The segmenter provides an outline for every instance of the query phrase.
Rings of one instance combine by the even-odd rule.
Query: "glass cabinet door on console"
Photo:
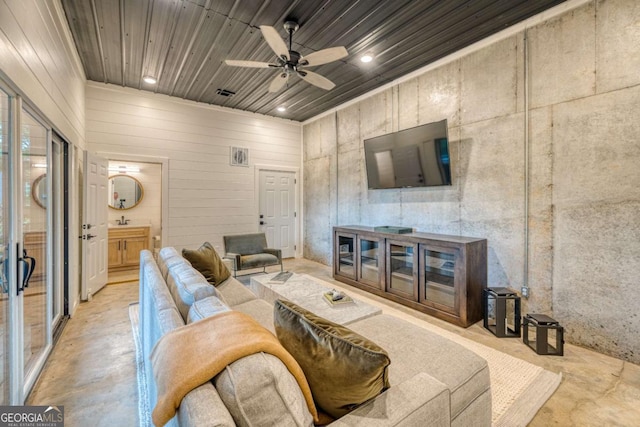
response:
[[[386,251],[387,249],[387,276],[386,291],[406,298],[414,301],[418,301],[418,294],[417,279],[418,275],[417,264],[417,244],[387,240]]]
[[[458,312],[458,299],[456,293],[455,281],[457,280],[456,274],[464,274],[456,272],[456,262],[459,257],[459,250],[455,249],[449,249],[420,245],[420,258],[421,262],[419,296],[421,304],[430,305],[444,311],[454,314]]]
[[[381,290],[382,276],[384,269],[384,244],[382,240],[376,237],[361,236],[359,235],[357,239],[358,243],[358,270],[358,281],[364,284],[372,286]]]
[[[355,280],[356,276],[355,254],[356,248],[356,238],[355,234],[343,234],[339,233],[335,243],[334,253],[336,254],[334,261],[335,269],[335,273]]]

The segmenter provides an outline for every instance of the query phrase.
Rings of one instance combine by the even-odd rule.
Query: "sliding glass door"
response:
[[[22,99],[0,82],[0,405],[21,405],[34,384],[52,347],[52,328],[65,315],[64,296],[66,281],[64,272],[65,234],[63,230],[67,213],[64,195],[64,142],[58,138],[53,139],[51,127],[28,107],[22,107]]]
[[[47,350],[51,342],[51,282],[49,278],[49,267],[50,261],[48,257],[49,225],[49,196],[50,177],[48,164],[47,148],[51,139],[49,130],[28,111],[23,108],[21,116],[21,128],[20,149],[22,172],[19,182],[22,195],[22,237],[23,247],[21,265],[23,269],[22,289],[23,321],[23,366],[25,394],[34,382],[45,359]]]
[[[10,318],[9,310],[12,299],[9,291],[10,287],[10,268],[11,263],[10,256],[10,250],[9,205],[10,196],[8,175],[9,167],[9,123],[10,119],[9,112],[9,96],[0,88],[0,287],[0,404],[5,405],[9,403],[9,387],[10,377],[9,366],[10,354],[9,350]]]

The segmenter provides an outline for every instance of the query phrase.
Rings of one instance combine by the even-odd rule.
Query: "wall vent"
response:
[[[231,97],[231,96],[235,95],[235,92],[225,89],[217,89],[216,92],[219,95],[227,97]]]

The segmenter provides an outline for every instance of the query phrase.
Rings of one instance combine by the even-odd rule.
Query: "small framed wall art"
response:
[[[231,151],[230,162],[231,166],[238,166],[249,167],[249,155],[248,148],[238,147],[231,147]]]

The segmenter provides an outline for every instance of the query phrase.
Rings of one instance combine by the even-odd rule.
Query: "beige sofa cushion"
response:
[[[318,316],[289,301],[276,300],[274,308],[274,322],[277,336],[282,344],[296,360],[304,372],[316,403],[323,411],[335,418],[341,417],[365,402],[377,396],[389,387],[388,374],[388,367],[391,362],[386,352],[375,343],[343,326],[332,322]]]
[[[470,404],[490,388],[489,370],[486,360],[469,350],[446,338],[391,315],[382,314],[353,322],[348,327],[365,337],[372,339],[385,348],[393,362],[389,369],[389,375],[394,384],[406,381],[421,372],[426,372],[449,388],[451,395],[451,419],[453,420]],[[486,420],[477,420],[479,425],[486,425]],[[409,345],[412,351],[407,351]]]
[[[223,303],[217,296],[210,296],[194,302],[191,306],[188,313],[187,324],[193,323],[193,322],[231,310],[228,306]]]
[[[231,307],[244,303],[248,301],[257,299],[256,295],[252,292],[234,277],[231,277],[216,287],[217,291],[223,296],[225,302]]]
[[[189,311],[193,303],[197,301],[211,296],[215,296],[219,298],[224,302],[224,298],[220,296],[215,287],[208,283],[203,276],[189,265],[185,264],[170,267],[167,277],[167,286],[185,323],[187,321]]]
[[[225,370],[216,376],[213,381],[217,391],[238,426],[273,426],[284,427],[313,426],[313,419],[307,408],[303,395],[295,379],[289,372],[286,367],[277,357],[263,353],[258,353],[243,358],[227,366]]]

